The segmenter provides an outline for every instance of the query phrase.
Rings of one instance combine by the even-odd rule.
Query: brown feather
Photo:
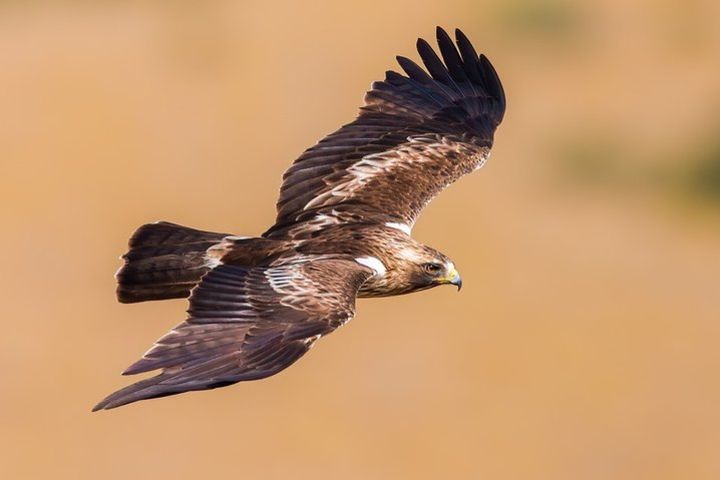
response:
[[[233,265],[219,266],[206,275],[190,298],[189,318],[162,338],[141,359],[126,370],[125,375],[163,369],[159,375],[139,382],[113,393],[97,405],[94,410],[113,408],[140,400],[227,385],[241,381],[263,378],[277,373],[292,364],[306,352],[319,337],[329,333],[349,320],[354,314],[356,293],[365,280],[373,275],[372,271],[346,257],[298,257],[293,262],[266,268],[250,268]]]
[[[374,82],[356,120],[324,138],[316,145],[305,151],[285,173],[277,205],[278,212],[276,223],[264,236],[280,238],[289,225],[308,220],[308,211],[324,216],[332,215],[332,210],[324,207],[346,204],[369,207],[375,217],[387,222],[402,222],[412,225],[425,205],[444,188],[481,165],[488,156],[495,130],[501,121],[505,111],[505,97],[498,77],[486,57],[479,57],[463,33],[457,30],[457,48],[444,30],[437,28],[438,41],[443,59],[421,38],[416,46],[430,75],[413,62],[403,57],[398,57],[398,62],[408,76],[389,71],[384,81]]]

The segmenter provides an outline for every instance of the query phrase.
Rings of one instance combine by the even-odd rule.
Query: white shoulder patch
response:
[[[211,256],[207,254],[205,256],[205,260],[204,265],[209,268],[211,269],[215,269],[217,267],[222,264],[220,257],[215,256]]]
[[[401,223],[391,222],[387,222],[386,221],[385,226],[399,230],[407,234],[407,235],[411,235],[411,228],[409,225]]]
[[[387,270],[385,266],[378,258],[370,256],[361,257],[355,258],[357,263],[370,268],[374,271],[376,276],[384,276]]]

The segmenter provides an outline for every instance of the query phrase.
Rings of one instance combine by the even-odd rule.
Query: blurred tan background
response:
[[[356,2],[52,2],[0,2],[0,195],[3,333],[0,339],[0,477],[6,479],[242,478],[247,479],[718,479],[720,472],[720,5],[717,1],[380,1]],[[131,232],[142,223],[162,219],[205,229],[258,235],[271,223],[281,173],[303,149],[352,118],[369,84],[393,66],[396,53],[413,57],[416,36],[432,39],[435,25],[461,28],[494,63],[505,83],[509,104],[489,165],[444,193],[424,212],[414,236],[452,256],[464,276],[463,292],[445,288],[406,297],[360,302],[357,318],[280,376],[223,389],[151,401],[92,415],[91,405],[130,380],[118,375],[168,329],[184,318],[185,301],[120,306],[114,299],[114,274]]]

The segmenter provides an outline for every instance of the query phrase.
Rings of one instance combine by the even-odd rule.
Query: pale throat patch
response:
[[[375,273],[375,275],[380,277],[384,276],[387,270],[384,264],[376,257],[368,256],[363,257],[358,257],[354,259],[357,263],[372,269]]]
[[[411,235],[411,228],[409,225],[401,223],[391,222],[387,222],[386,221],[385,226],[399,230],[407,234],[407,235]]]

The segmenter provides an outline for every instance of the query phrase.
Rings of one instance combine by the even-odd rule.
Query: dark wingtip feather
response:
[[[452,40],[445,30],[438,26],[436,29],[437,41],[442,57],[447,68],[452,77],[456,80],[462,81],[467,80],[467,76],[463,66],[463,62]]]
[[[103,410],[109,410],[137,400],[133,398],[137,393],[139,389],[136,383],[115,392],[109,395],[93,407],[92,412]]]
[[[457,27],[455,30],[456,41],[458,44],[460,46],[469,53],[471,54],[471,58],[464,58],[467,61],[473,59],[477,60],[478,55],[468,37]]]
[[[99,403],[93,407],[92,411],[108,410],[139,401],[179,394],[193,389],[180,388],[176,385],[162,385],[163,380],[167,379],[167,375],[163,373],[153,377],[149,378],[127,386],[109,395]]]
[[[465,72],[472,82],[478,84],[482,83],[482,77],[479,70],[478,55],[468,38],[464,34],[460,29],[456,29],[455,32],[458,48],[463,61],[462,64]]]
[[[125,376],[138,374],[153,370],[159,367],[147,368],[151,366],[145,358],[141,358],[141,359],[137,361],[131,365],[121,372],[121,375]]]
[[[413,61],[405,57],[401,56],[397,56],[396,59],[398,63],[408,76],[410,78],[423,84],[427,84],[432,82],[432,78],[418,65]]]
[[[419,54],[432,78],[438,81],[448,84],[452,83],[452,79],[445,66],[435,52],[428,42],[421,38],[419,38],[417,42],[417,49]]]
[[[506,104],[504,89],[497,73],[491,62],[489,60],[485,55],[480,55],[480,65],[483,70],[489,92],[493,96],[499,100],[504,108]]]

